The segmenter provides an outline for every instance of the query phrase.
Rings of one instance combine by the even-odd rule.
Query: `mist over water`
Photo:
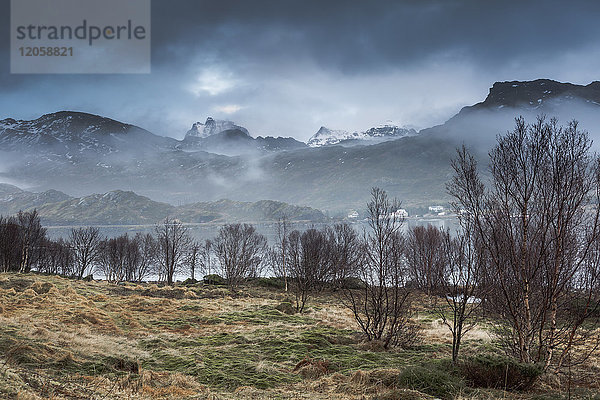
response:
[[[428,218],[416,217],[418,218],[408,217],[402,224],[401,228],[405,233],[410,227],[431,225],[439,228],[448,229],[454,233],[459,226],[456,217],[450,217],[438,218],[434,217]],[[133,236],[137,233],[148,233],[155,234],[155,225],[117,225],[105,226],[93,226],[99,229],[101,236],[111,238],[126,234]],[[185,224],[195,241],[202,241],[216,237],[223,224]],[[276,231],[276,223],[252,223],[258,232],[266,237],[270,244],[275,243]],[[67,239],[73,227],[69,226],[46,226],[49,238],[56,240],[60,238]],[[307,223],[291,222],[291,230],[298,230],[303,231],[310,228],[314,228],[319,229],[327,225],[333,225],[339,221],[333,221],[329,223]],[[358,221],[354,222],[348,222],[358,233],[362,233],[364,229],[368,232],[370,229],[367,221]]]
[[[402,232],[407,232],[409,228],[417,226],[425,226],[430,225],[440,228],[449,230],[451,234],[455,233],[459,227],[457,217],[451,217],[438,218],[434,217],[428,218],[412,217],[404,220],[401,226]],[[111,238],[126,234],[131,237],[138,233],[147,234],[145,233],[155,234],[155,225],[117,225],[113,226],[96,226],[99,230],[101,236]],[[222,224],[186,224],[194,240],[202,243],[206,240],[215,238],[218,234]],[[266,237],[270,246],[274,245],[276,241],[276,223],[257,223],[252,225],[256,228],[258,232]],[[50,239],[56,240],[60,238],[67,240],[71,231],[72,227],[60,226],[47,226],[47,234]],[[297,230],[302,231],[312,228],[320,229],[328,225],[332,225],[337,222],[325,223],[304,223],[292,222],[289,230]],[[368,222],[364,221],[348,222],[359,234],[371,231]],[[190,277],[189,272],[184,271],[175,274],[175,280],[182,281]],[[93,271],[94,279],[104,279],[103,275],[98,271]],[[159,276],[151,275],[144,280],[149,281],[157,281]],[[210,272],[218,273],[218,266],[215,266],[215,270]],[[267,270],[265,275],[269,276],[270,274]]]

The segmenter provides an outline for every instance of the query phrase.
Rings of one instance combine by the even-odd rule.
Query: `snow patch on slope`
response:
[[[387,124],[371,128],[363,132],[350,132],[342,130],[333,130],[322,126],[317,133],[311,137],[307,143],[311,147],[318,147],[337,144],[343,141],[350,140],[390,140],[410,136],[414,136],[418,134],[415,129],[404,128],[393,125]]]

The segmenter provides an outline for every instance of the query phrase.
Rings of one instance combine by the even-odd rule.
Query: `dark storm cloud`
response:
[[[370,71],[379,68],[395,68],[417,64],[437,54],[460,58],[465,57],[485,65],[511,62],[520,57],[530,58],[534,56],[548,57],[598,42],[600,27],[597,20],[600,10],[600,2],[586,1],[528,1],[524,2],[496,1],[299,1],[211,1],[201,2],[169,1],[163,2],[154,0],[153,39],[157,47],[154,55],[157,62],[173,61],[190,50],[204,51],[207,57],[248,62],[291,60],[309,56],[325,68],[334,68],[346,72]]]
[[[8,54],[9,36],[9,0],[0,0],[0,61],[0,117],[30,118],[60,109],[73,109],[101,114],[136,124],[160,134],[182,136],[193,122],[210,116],[228,118],[248,127],[253,134],[293,135],[305,140],[322,125],[343,129],[364,129],[387,120],[424,127],[442,122],[465,105],[481,101],[494,81],[546,78],[583,83],[596,79],[600,61],[600,23],[600,2],[590,1],[426,1],[344,1],[238,0],[234,1],[152,0],[152,73],[148,75],[10,75]]]

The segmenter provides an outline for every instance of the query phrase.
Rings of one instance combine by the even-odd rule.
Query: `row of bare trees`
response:
[[[49,239],[36,211],[32,212],[20,212],[14,217],[0,217],[0,266],[2,271],[28,272],[33,268],[41,272],[75,277],[80,279],[94,272],[98,272],[111,282],[132,281],[141,281],[154,274],[166,282],[172,285],[175,273],[182,269],[186,263],[190,262],[189,253],[192,241],[187,228],[178,221],[167,220],[155,227],[155,235],[139,233],[132,237],[126,234],[115,238],[103,238],[98,228],[90,227],[72,228],[67,238],[55,240]]]
[[[417,228],[410,231],[406,240],[401,232],[401,221],[394,212],[400,205],[388,199],[384,191],[374,188],[369,206],[371,230],[360,236],[352,226],[343,223],[321,228],[310,228],[304,231],[291,230],[289,222],[282,220],[278,225],[277,244],[268,249],[266,239],[250,224],[232,224],[223,226],[216,237],[201,244],[193,241],[186,226],[177,221],[167,220],[156,226],[154,235],[139,233],[132,237],[127,234],[112,238],[103,238],[96,227],[73,228],[66,240],[61,239],[54,241],[47,239],[36,214],[23,215],[1,225],[4,233],[18,226],[17,221],[38,220],[28,225],[40,226],[39,240],[24,242],[32,245],[25,253],[20,246],[5,246],[14,252],[11,270],[21,271],[21,257],[27,256],[40,272],[55,273],[82,278],[93,272],[98,272],[111,282],[142,281],[152,275],[171,285],[176,274],[217,273],[222,274],[231,289],[235,290],[246,278],[262,276],[267,268],[271,275],[283,277],[287,291],[289,285],[295,296],[297,311],[303,311],[310,295],[328,288],[338,291],[346,304],[352,311],[368,339],[382,341],[385,347],[399,344],[408,333],[409,295],[406,285],[408,280],[419,282],[419,286],[430,294],[444,281],[442,273],[436,275],[431,272],[444,263],[438,247],[449,236],[428,228]],[[24,239],[39,236],[23,234]],[[14,239],[5,243],[16,243]]]
[[[291,291],[295,295],[297,311],[302,311],[312,293],[319,292],[326,288],[335,289],[340,289],[344,281],[358,265],[357,261],[361,251],[361,245],[357,233],[353,227],[344,223],[339,223],[332,226],[326,225],[321,228],[311,227],[303,231],[292,229],[288,220],[284,217],[280,219],[276,227],[275,245],[267,250],[265,260],[271,276],[282,278],[285,292]]]
[[[155,267],[159,258],[158,247],[155,238],[150,234],[145,234],[137,233],[135,236],[130,238],[127,234],[114,238],[106,239],[99,243],[98,250],[98,270],[104,275],[107,280],[112,282],[131,281],[139,282],[144,280],[155,271]]]
[[[41,272],[69,276],[81,279],[95,272],[99,272],[108,280],[112,282],[131,281],[141,281],[156,271],[154,268],[157,260],[156,241],[152,235],[139,233],[130,238],[127,234],[113,238],[103,238],[98,228],[87,227],[85,228],[72,228],[67,239],[50,240],[44,236],[34,249],[35,261],[34,268]]]
[[[97,227],[72,228],[67,238],[55,240],[48,239],[37,212],[21,212],[15,217],[0,217],[0,271],[28,272],[33,268],[41,272],[83,278],[97,271],[110,282],[142,281],[152,276],[169,285],[173,284],[176,276],[185,275],[195,279],[196,273],[222,274],[234,291],[245,278],[260,276],[266,265],[267,242],[265,237],[257,232],[254,226],[247,224],[231,224],[223,226],[215,238],[201,243],[194,241],[188,227],[180,222],[168,218],[154,228],[154,233],[138,233],[134,236],[124,235],[112,238],[104,238]]]
[[[103,274],[106,279],[112,282],[131,281],[142,281],[151,276],[157,277],[159,281],[172,285],[177,274],[188,268],[194,270],[198,259],[199,245],[194,242],[187,226],[178,221],[167,218],[162,223],[155,226],[154,235],[149,233],[137,233],[134,237],[130,237],[126,234],[118,237],[101,239],[97,228],[87,228],[73,229],[69,241],[74,252],[75,262],[79,276],[90,267],[95,265],[97,271]]]

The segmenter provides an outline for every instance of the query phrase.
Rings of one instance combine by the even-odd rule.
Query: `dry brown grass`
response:
[[[426,341],[430,342],[452,344],[452,338],[449,329],[442,321],[439,317],[431,322],[421,322],[420,324],[422,328],[421,332]],[[490,343],[493,339],[493,335],[490,331],[480,324],[473,327],[464,335],[464,340],[477,340]]]
[[[0,274],[0,345],[6,345],[13,353],[0,353],[0,398],[37,399],[45,398],[62,399],[82,398],[101,399],[329,399],[350,400],[381,398],[431,398],[421,393],[394,386],[400,370],[394,366],[449,356],[449,335],[446,327],[437,320],[420,318],[422,354],[411,350],[404,353],[387,352],[375,343],[362,343],[352,314],[332,296],[316,297],[305,314],[287,315],[274,310],[287,296],[272,290],[253,287],[235,296],[220,288],[184,287],[160,287],[156,285],[112,285],[105,282],[83,282],[53,276]],[[224,377],[229,373],[245,373],[256,379],[231,387],[219,386],[219,378],[206,374],[209,365],[218,365]],[[493,340],[483,325],[469,332],[467,341],[488,342]],[[600,356],[595,355],[586,366],[582,376],[600,375]],[[346,366],[342,362],[351,362],[355,367]],[[423,298],[415,304],[427,304]],[[426,308],[421,307],[420,314],[425,315]],[[334,332],[345,332],[338,338]],[[328,346],[327,352],[317,346]],[[547,390],[556,388],[550,383]]]

